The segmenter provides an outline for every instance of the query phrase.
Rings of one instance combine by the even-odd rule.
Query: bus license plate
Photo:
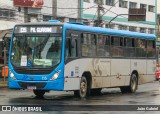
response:
[[[36,86],[27,86],[27,89],[32,90],[36,90]]]

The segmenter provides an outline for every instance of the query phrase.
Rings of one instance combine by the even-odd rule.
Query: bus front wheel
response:
[[[89,93],[89,89],[88,82],[85,76],[84,75],[81,79],[80,84],[80,89],[75,91],[74,90],[74,95],[77,97],[83,98],[87,97],[88,93]]]
[[[43,97],[45,93],[45,91],[43,90],[33,90],[33,91],[37,98],[43,98]]]

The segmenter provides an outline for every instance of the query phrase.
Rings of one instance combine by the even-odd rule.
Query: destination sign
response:
[[[61,33],[62,31],[62,26],[16,26],[15,29],[14,33],[39,33],[37,34],[42,33]]]

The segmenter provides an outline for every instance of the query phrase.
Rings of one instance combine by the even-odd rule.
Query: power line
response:
[[[97,11],[96,12],[91,22],[94,22],[94,18],[96,17]]]
[[[96,5],[93,5],[93,6],[86,8],[83,10],[79,12],[82,12],[92,8],[95,8]],[[64,15],[67,16],[68,16],[76,14],[77,12],[76,13],[72,13],[68,15]]]
[[[117,2],[113,4],[113,6],[112,6],[108,9],[105,8],[108,11],[104,12],[104,14],[102,16],[104,16],[107,12],[110,11],[116,4],[119,3],[119,0]],[[104,7],[103,7],[104,8]]]
[[[62,15],[67,13],[71,13],[70,14],[64,15],[64,17],[72,15],[77,14],[77,11],[72,12],[70,11],[71,12],[66,12],[62,13]],[[86,8],[80,8],[85,10],[80,11],[82,12],[92,8],[97,8],[95,6],[97,5],[93,5],[93,6]],[[18,12],[20,11],[12,10],[12,12],[24,13],[24,11]],[[43,13],[44,16],[44,14],[47,15],[51,15],[49,16],[53,15],[48,13]],[[42,13],[36,13],[36,15],[42,15]],[[67,8],[70,9],[75,9],[73,8]],[[3,9],[4,10],[6,11],[7,9]],[[66,8],[61,8],[64,9]],[[30,14],[32,14],[31,12]],[[50,6],[50,8],[51,8],[51,7]],[[77,9],[78,9],[78,8],[77,7]],[[12,9],[10,9],[10,10],[11,10]],[[2,10],[2,9],[1,9],[1,10]],[[8,10],[9,10],[9,9],[8,9]]]
[[[87,8],[66,8],[54,7],[44,6],[42,6],[46,8],[57,9],[89,9]]]

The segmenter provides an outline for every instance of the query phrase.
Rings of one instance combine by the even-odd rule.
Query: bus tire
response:
[[[43,97],[45,93],[45,91],[43,90],[33,90],[33,91],[37,98],[43,98]]]
[[[135,93],[138,87],[138,79],[136,74],[134,73],[131,75],[130,84],[131,85],[127,86],[120,87],[121,92],[124,93]]]
[[[80,83],[80,89],[79,90],[75,90],[74,93],[74,94],[76,97],[85,98],[87,97],[90,89],[88,83],[88,82],[85,76],[82,76]]]
[[[130,93],[135,93],[138,87],[138,79],[136,74],[134,72],[131,76],[130,83],[130,85],[128,89]]]

